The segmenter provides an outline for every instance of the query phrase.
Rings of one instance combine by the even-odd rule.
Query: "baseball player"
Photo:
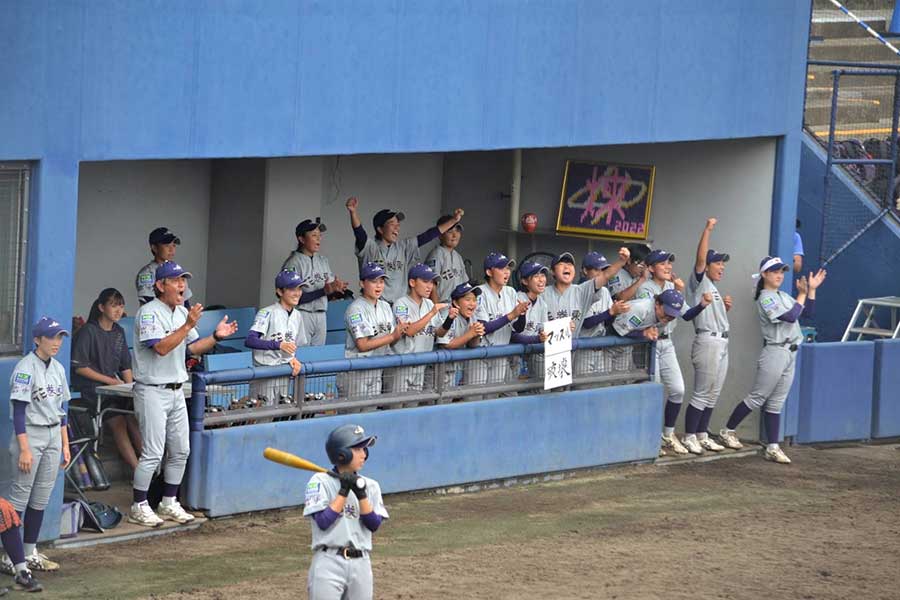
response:
[[[709,249],[709,237],[717,222],[716,218],[709,218],[699,241],[693,275],[689,278],[687,299],[690,304],[696,305],[701,303],[703,294],[711,294],[712,303],[693,320],[696,335],[693,342],[691,358],[695,373],[694,388],[685,416],[685,433],[683,444],[692,454],[702,454],[704,450],[718,452],[725,448],[708,436],[708,428],[711,416],[722,389],[728,368],[728,351],[729,323],[727,314],[733,303],[731,296],[722,296],[715,284],[721,281],[730,255]]]
[[[250,398],[259,398],[263,404],[273,405],[290,396],[292,379],[300,373],[301,363],[294,356],[298,347],[310,345],[305,329],[304,319],[298,307],[303,295],[302,285],[306,282],[298,272],[291,270],[283,270],[275,277],[275,286],[277,302],[259,310],[245,340],[245,346],[252,349],[253,361],[254,366],[272,366],[288,364],[292,367],[292,378],[282,377],[251,381],[250,387]]]
[[[61,467],[68,465],[70,458],[66,416],[70,394],[64,367],[55,359],[68,332],[57,320],[44,316],[32,327],[35,348],[17,363],[10,378],[11,417],[14,433],[9,444],[12,478],[8,499],[22,519],[24,564],[19,556],[4,559],[5,571],[20,575],[25,570],[56,571],[60,566],[37,551],[36,546],[46,507]]]
[[[333,274],[327,257],[320,254],[322,235],[327,229],[318,216],[314,221],[307,219],[299,223],[295,229],[298,246],[283,263],[282,270],[292,270],[297,272],[303,280],[299,311],[310,345],[320,346],[325,344],[327,332],[327,315],[328,295],[345,292],[348,284]]]
[[[375,240],[369,239],[359,219],[357,198],[351,196],[346,203],[355,239],[355,252],[360,261],[360,265],[370,262],[378,264],[384,269],[387,277],[383,298],[391,304],[406,294],[406,275],[409,268],[420,261],[419,248],[435,239],[459,223],[464,214],[463,209],[456,209],[451,220],[445,222],[437,227],[433,227],[413,238],[400,239],[400,223],[405,217],[404,213],[383,209],[377,212],[373,219],[373,226],[376,236]]]
[[[149,246],[154,259],[140,269],[136,277],[136,287],[139,303],[143,305],[155,298],[155,273],[158,267],[165,262],[175,260],[176,248],[181,243],[180,239],[166,227],[160,227],[153,230],[149,235]],[[185,307],[189,307],[189,299],[193,296],[190,288],[186,286],[184,294]]]
[[[546,342],[546,334],[543,328],[543,324],[548,318],[548,312],[546,304],[543,299],[549,268],[539,263],[530,261],[522,264],[519,268],[520,287],[525,288],[517,293],[517,301],[528,303],[528,309],[512,325],[513,331],[511,338],[512,343],[530,344]],[[527,356],[526,363],[529,375],[533,377],[543,377],[544,369],[543,353],[533,353]]]
[[[481,289],[474,317],[481,322],[484,328],[484,333],[479,342],[479,346],[497,346],[509,344],[512,332],[512,323],[525,313],[531,303],[518,300],[516,291],[507,284],[512,269],[516,263],[501,253],[491,252],[485,259],[483,265],[487,282],[477,287]],[[467,368],[467,381],[474,384],[499,383],[505,381],[512,368],[511,362],[506,356],[481,360],[473,360]]]
[[[445,334],[437,339],[437,343],[440,347],[448,349],[473,348],[478,346],[484,333],[484,324],[475,318],[475,313],[478,303],[478,298],[482,292],[481,287],[473,287],[468,281],[456,287],[450,294],[452,305],[458,312]],[[466,381],[463,361],[445,363],[445,388],[455,385],[460,381]]]
[[[607,286],[612,297],[618,300],[627,301],[633,298],[641,284],[645,281],[648,273],[644,262],[651,249],[644,244],[629,244],[625,246],[629,251],[629,259],[624,268],[609,276]]]
[[[409,270],[408,277],[409,293],[395,302],[393,306],[393,313],[398,323],[407,322],[406,334],[392,345],[392,354],[406,354],[432,351],[434,347],[435,337],[444,337],[458,313],[456,308],[449,308],[449,313],[446,317],[441,314],[450,306],[445,303],[434,304],[430,298],[436,281],[440,277],[428,266],[419,262]],[[426,370],[425,365],[396,368],[396,380],[393,387],[394,392],[420,391],[424,389]]]
[[[360,273],[360,284],[362,288],[362,295],[354,300],[348,307],[345,313],[346,338],[345,349],[345,357],[350,358],[387,355],[391,353],[391,345],[401,339],[408,327],[408,322],[396,322],[391,307],[382,297],[386,284],[387,276],[382,266],[371,261],[362,266]],[[382,369],[355,371],[339,374],[338,385],[341,395],[351,397],[379,395],[382,391]]]
[[[550,264],[554,277],[554,285],[546,290],[543,295],[550,320],[569,317],[574,325],[573,333],[576,337],[580,335],[583,318],[592,305],[604,295],[603,288],[607,285],[608,278],[619,272],[629,259],[630,251],[624,247],[619,249],[619,259],[605,269],[599,271],[594,278],[579,284],[573,284],[576,274],[575,259],[571,252],[565,252],[555,257]]]
[[[28,567],[22,540],[21,519],[12,504],[4,498],[0,498],[0,538],[5,553],[4,556],[2,572],[10,574],[14,576],[15,589],[27,592],[42,592],[43,586],[33,578],[32,574]],[[5,588],[0,588],[0,596],[6,595],[9,590]]]
[[[582,323],[581,337],[601,337],[607,334],[607,327],[611,326],[615,317],[627,311],[630,307],[626,302],[619,300],[613,301],[608,287],[603,287],[599,292],[599,297],[589,308]],[[630,360],[626,364],[623,359],[613,364],[614,359],[622,356],[621,352],[617,353],[601,349],[581,349],[576,352],[576,373],[585,374],[607,373],[612,371],[613,367],[623,370],[629,368]],[[609,268],[610,264],[603,254],[596,252],[590,252],[582,259],[582,275],[585,280],[593,280],[605,270]]]
[[[144,443],[133,483],[133,502],[129,516],[130,522],[149,527],[158,527],[165,519],[187,524],[195,518],[182,508],[177,498],[189,451],[188,419],[183,386],[189,379],[185,366],[185,352],[198,356],[211,350],[217,342],[237,332],[237,323],[228,321],[227,315],[218,323],[212,335],[201,339],[195,328],[204,308],[200,303],[184,308],[184,294],[191,274],[174,262],[166,261],[157,268],[154,283],[156,298],[140,307],[135,316],[134,379],[134,408]],[[147,502],[147,493],[153,476],[166,450],[163,497],[155,514]]]
[[[370,558],[372,547],[372,535],[389,516],[383,502],[380,484],[375,480],[358,474],[369,457],[369,448],[375,444],[377,436],[368,436],[360,425],[346,424],[335,429],[329,434],[325,447],[329,459],[335,467],[331,472],[314,474],[306,485],[304,515],[311,520],[313,556],[308,573],[308,594],[310,600],[367,600],[373,598],[373,579]]]
[[[662,443],[663,450],[671,450],[678,454],[687,454],[688,450],[682,444],[675,434],[674,429],[684,396],[684,383],[674,346],[670,338],[675,327],[675,320],[671,320],[660,326],[656,344],[656,376],[664,385],[666,397]],[[664,250],[652,250],[645,260],[646,267],[650,274],[650,278],[642,283],[635,298],[651,299],[657,297],[666,290],[675,289],[683,296],[685,284],[673,274],[673,265],[676,256]],[[712,301],[712,296],[706,293],[701,295],[701,303],[689,310],[685,309],[683,319],[690,321],[707,305]]]
[[[755,295],[764,344],[758,362],[753,386],[747,397],[735,407],[724,429],[720,430],[720,439],[725,446],[735,449],[743,448],[734,431],[744,418],[755,408],[763,409],[764,425],[768,444],[764,455],[765,459],[786,465],[791,462],[780,447],[780,414],[793,381],[796,353],[804,339],[798,321],[801,314],[813,317],[816,291],[826,278],[826,271],[820,269],[817,273],[797,279],[798,292],[796,300],[780,289],[784,279],[784,273],[791,268],[778,257],[767,256],[760,263]]]
[[[463,227],[461,223],[457,222],[440,236],[440,243],[428,254],[425,263],[440,276],[433,289],[431,300],[436,304],[440,302],[448,302],[452,291],[458,286],[469,281],[464,260],[456,249],[462,237]],[[437,220],[438,229],[454,220],[453,215],[444,215]]]

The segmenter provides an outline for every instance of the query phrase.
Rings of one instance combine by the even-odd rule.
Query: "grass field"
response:
[[[458,495],[408,494],[387,497],[391,519],[377,532],[373,564],[376,597],[387,599],[510,598],[523,599],[616,598],[841,599],[845,598],[900,599],[900,451],[893,445],[825,449],[791,448],[792,466],[775,465],[755,456],[700,463],[630,466],[594,471],[557,481]],[[306,598],[305,573],[309,560],[309,523],[294,509],[213,521],[196,531],[131,543],[48,553],[63,565],[59,574],[38,574],[47,587],[43,598]]]

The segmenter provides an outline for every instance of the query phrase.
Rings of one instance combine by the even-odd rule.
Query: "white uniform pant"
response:
[[[319,550],[314,551],[308,574],[308,594],[309,600],[370,600],[373,596],[373,579],[370,560],[368,552],[363,557],[346,559],[332,550],[325,551]]]
[[[482,384],[494,385],[506,382],[510,380],[513,371],[509,357],[498,357],[500,358],[480,359],[475,359],[468,362],[465,369],[464,383],[471,385]]]
[[[293,392],[293,377],[279,377],[252,381],[249,387],[249,396],[254,399],[261,397],[266,399],[265,405],[270,406],[279,404],[282,396],[292,396]]]
[[[791,351],[788,347],[773,345],[768,345],[763,348],[759,358],[753,386],[750,393],[743,401],[747,406],[755,409],[762,408],[767,412],[775,414],[780,414],[793,381],[795,367],[796,351]]]
[[[654,380],[663,383],[666,401],[675,404],[681,404],[685,393],[684,383],[674,346],[670,339],[656,341],[656,371]]]
[[[60,424],[50,427],[31,425],[26,425],[26,433],[33,458],[32,466],[28,473],[21,471],[18,465],[20,450],[17,436],[13,434],[9,445],[12,473],[12,483],[8,499],[17,512],[23,512],[28,506],[41,511],[47,506],[61,465],[61,439]]]
[[[189,446],[189,430],[188,417],[183,389],[172,390],[163,387],[134,383],[134,403],[135,413],[143,440],[143,447],[137,468],[134,474],[133,488],[142,491],[147,491],[165,452],[164,479],[166,483],[176,485],[181,483],[190,451]]]
[[[320,346],[325,345],[327,332],[327,314],[324,310],[315,312],[300,310],[301,319],[303,323],[305,332],[309,341],[309,346]]]
[[[699,410],[716,407],[727,373],[729,361],[728,352],[728,339],[711,336],[707,333],[698,333],[693,342],[691,358],[695,373],[694,388],[689,405]]]
[[[378,395],[382,393],[382,369],[371,369],[373,370],[351,371],[337,374],[337,385],[340,396],[359,399],[361,397],[366,397]]]

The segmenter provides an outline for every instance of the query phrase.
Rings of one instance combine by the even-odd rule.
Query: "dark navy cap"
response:
[[[583,268],[588,269],[604,269],[608,267],[609,263],[605,256],[598,252],[589,252],[584,257],[582,264]]]
[[[478,287],[473,287],[470,283],[466,282],[457,286],[451,293],[451,299],[458,299],[468,294],[469,293],[473,293],[476,297],[482,294],[482,289]]]
[[[668,261],[673,262],[675,261],[675,255],[665,250],[658,249],[650,252],[644,260],[645,264],[648,266]]]
[[[386,278],[387,274],[381,265],[373,262],[368,262],[363,265],[360,271],[360,280],[369,280],[383,277]]]
[[[777,270],[788,271],[789,267],[778,257],[766,256],[760,263],[760,272],[777,271]]]
[[[153,230],[149,235],[149,244],[153,245],[158,244],[168,244],[174,242],[177,246],[181,243],[180,239],[166,227],[160,227]]]
[[[516,261],[508,258],[504,254],[497,252],[491,252],[486,257],[484,261],[484,269],[486,270],[494,268],[502,268],[509,266],[511,269],[515,267]]]
[[[32,328],[32,337],[46,337],[51,338],[61,334],[66,336],[70,335],[69,333],[59,322],[52,318],[44,315]]]
[[[570,252],[564,252],[556,257],[551,261],[551,266],[554,267],[561,262],[566,262],[576,265],[574,255]]]
[[[437,226],[439,227],[444,224],[454,219],[453,215],[442,215],[437,221]],[[457,222],[454,226],[450,228],[447,232],[451,231],[454,229],[458,229],[461,233],[464,229],[461,223]]]
[[[155,279],[158,281],[164,279],[169,279],[184,278],[189,279],[192,277],[191,273],[186,271],[178,264],[172,261],[166,261],[158,266],[155,273]]]
[[[386,222],[395,216],[398,221],[403,221],[405,217],[404,213],[392,211],[388,209],[383,209],[378,211],[373,218],[373,226],[376,228],[383,227]]]
[[[283,270],[275,277],[275,287],[281,289],[285,289],[298,287],[302,285],[304,281],[303,277],[300,274],[293,270]]]
[[[657,301],[661,303],[666,314],[671,317],[677,317],[681,315],[681,312],[684,305],[684,298],[681,293],[674,289],[667,289],[656,297]]]
[[[429,266],[421,263],[418,263],[409,270],[408,279],[418,279],[426,281],[433,281],[439,278],[439,275],[434,272]]]
[[[321,223],[321,218],[319,216],[314,220],[306,219],[298,224],[295,229],[295,236],[298,237],[306,233],[317,229],[322,232],[326,232],[327,228],[325,224]]]
[[[549,268],[539,263],[532,261],[527,261],[522,264],[519,269],[519,274],[521,278],[526,278],[542,272],[547,276],[549,273]]]
[[[728,262],[731,256],[726,253],[718,253],[710,248],[707,253],[706,260],[707,264],[717,262]]]

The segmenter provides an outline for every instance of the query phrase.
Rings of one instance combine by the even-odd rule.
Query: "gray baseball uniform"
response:
[[[575,366],[577,374],[594,374],[611,372],[613,367],[612,363],[613,355],[609,350],[599,349],[585,349],[576,351]],[[600,298],[592,304],[586,314],[584,318],[595,316],[609,310],[612,305],[612,299],[609,290],[605,287],[600,290]],[[582,328],[580,337],[601,337],[606,335],[606,324],[601,323],[591,328]]]
[[[304,295],[323,290],[326,283],[334,282],[335,277],[332,271],[327,257],[318,253],[311,257],[299,251],[293,251],[289,257],[283,262],[282,270],[292,270],[300,274],[304,281],[301,287]],[[327,312],[328,298],[324,295],[311,301],[302,303],[298,306],[304,323],[304,328],[309,339],[309,345],[316,346],[324,345],[327,333]]]
[[[699,282],[696,274],[692,273],[689,280],[686,300],[693,305],[699,304],[704,293],[712,294],[713,302],[693,319],[696,333],[692,347],[691,359],[695,370],[695,381],[690,405],[699,410],[715,407],[724,384],[728,368],[728,342],[729,322],[723,298],[714,284],[705,273],[700,274]]]
[[[392,353],[397,354],[406,354],[433,351],[436,332],[446,318],[439,313],[434,315],[422,330],[412,337],[404,336],[392,345]],[[403,321],[414,323],[428,314],[435,305],[429,298],[422,299],[421,303],[417,303],[407,294],[394,303],[393,308],[394,315],[398,322]],[[424,389],[426,377],[426,365],[402,367],[395,370],[395,378],[393,392],[419,391]]]
[[[139,303],[144,304],[154,299],[155,295],[154,286],[156,269],[161,265],[154,260],[149,263],[140,269],[136,277],[135,282]],[[189,286],[189,282],[185,281],[184,300],[187,301],[193,296]]]
[[[310,517],[312,532],[311,548],[314,552],[308,575],[308,591],[310,600],[371,599],[373,592],[372,575],[369,554],[372,549],[372,532],[360,521],[360,502],[352,492],[347,496],[343,512],[329,529],[324,531],[319,528],[312,516],[328,507],[337,495],[341,485],[336,478],[324,473],[316,473],[308,482],[305,495],[304,516]],[[378,482],[370,478],[364,477],[373,511],[385,519],[389,518]],[[349,547],[365,551],[364,557],[347,559],[336,553],[334,549]]]
[[[385,345],[379,348],[365,352],[358,351],[356,344],[357,339],[372,337],[380,337],[394,330],[395,320],[391,307],[386,301],[379,299],[375,303],[364,297],[359,297],[350,304],[345,313],[346,340],[345,345],[345,358],[351,358],[386,355],[391,353],[390,345]],[[371,396],[380,394],[382,390],[382,368],[373,370],[353,371],[340,374],[337,380],[339,390],[342,396]]]
[[[764,343],[758,363],[753,386],[743,403],[752,408],[763,408],[767,412],[779,414],[782,409],[793,380],[797,348],[803,341],[802,332],[798,321],[787,323],[777,318],[791,310],[796,302],[790,295],[782,291],[762,290],[757,303],[758,312]]]
[[[464,335],[472,324],[478,320],[474,317],[470,320],[460,314],[453,321],[449,330],[441,337],[437,338],[436,342],[440,346],[445,346],[450,343],[453,339]],[[461,362],[452,362],[444,363],[444,388],[456,386],[462,383],[467,383],[465,373],[469,370],[465,368],[465,361]]]
[[[259,332],[261,340],[295,343],[298,348],[309,345],[302,312],[296,309],[289,312],[278,302],[258,311],[250,331]],[[277,403],[281,394],[291,395],[292,377],[279,377],[269,379],[252,381],[250,385],[250,396],[254,398],[264,396],[270,405]],[[260,350],[254,349],[252,353],[254,366],[274,366],[288,364],[293,357],[280,350]]]
[[[438,298],[443,302],[449,302],[451,293],[457,286],[467,282],[468,278],[463,257],[454,249],[452,250],[439,245],[428,254],[425,263],[441,277],[436,282]]]
[[[517,293],[511,286],[503,286],[499,294],[492,289],[489,284],[485,283],[478,286],[483,291],[478,297],[478,303],[474,315],[474,319],[489,322],[508,314],[517,306]],[[511,361],[506,357],[481,360],[472,360],[466,369],[466,383],[479,384],[489,383],[493,384],[505,382],[512,374],[512,368]],[[493,332],[482,337],[479,346],[496,346],[509,344],[512,332],[511,324],[507,323]]]
[[[683,377],[672,340],[667,338],[674,332],[677,319],[673,319],[665,325],[658,327],[660,336],[656,343],[656,360],[657,368],[656,379],[662,382],[665,388],[666,400],[675,404],[682,404],[685,390]],[[635,298],[653,300],[666,289],[674,289],[674,284],[670,281],[665,281],[662,288],[651,279],[647,279],[637,290]],[[682,313],[690,308],[685,301]]]
[[[389,245],[383,240],[374,240],[368,237],[362,250],[355,250],[361,266],[368,262],[373,262],[382,266],[386,273],[387,277],[382,298],[391,304],[406,294],[408,289],[408,281],[407,276],[409,268],[419,262],[419,249],[417,237],[409,237]]]
[[[168,336],[187,322],[188,310],[180,305],[173,309],[157,298],[140,307],[135,315],[134,380],[134,408],[143,440],[143,447],[137,468],[134,474],[134,489],[147,491],[153,476],[167,449],[164,477],[166,484],[181,484],[189,451],[189,427],[184,393],[180,386],[188,380],[185,358],[188,345],[200,338],[196,329],[192,329],[181,343],[164,356],[160,356],[153,348],[156,342]]]
[[[13,401],[26,402],[25,415],[26,433],[33,459],[31,470],[27,474],[18,468],[20,449],[16,434],[11,436],[9,447],[11,463],[12,481],[8,499],[18,512],[22,512],[29,506],[42,511],[47,505],[59,471],[62,450],[60,425],[66,414],[65,406],[70,396],[65,370],[57,360],[51,358],[48,366],[34,352],[30,352],[17,363],[10,378],[10,405]],[[11,406],[9,415],[12,421],[13,410]]]
[[[581,283],[571,285],[561,293],[555,286],[548,287],[542,295],[548,311],[548,320],[570,317],[575,323],[574,337],[580,336],[583,318],[594,302],[600,300],[604,288],[596,289],[594,280],[592,279]]]
[[[626,269],[622,268],[614,275],[608,279],[607,284],[608,289],[612,297],[614,297],[629,287],[634,283],[634,279]]]
[[[517,301],[521,302],[525,301],[531,303],[525,314],[525,325],[521,334],[527,336],[538,336],[543,330],[543,323],[548,320],[548,309],[542,294],[537,295],[533,302],[529,297],[527,293],[521,291],[517,293]],[[542,378],[544,374],[544,356],[542,352],[528,354],[526,361],[529,376],[533,378],[537,377]]]

